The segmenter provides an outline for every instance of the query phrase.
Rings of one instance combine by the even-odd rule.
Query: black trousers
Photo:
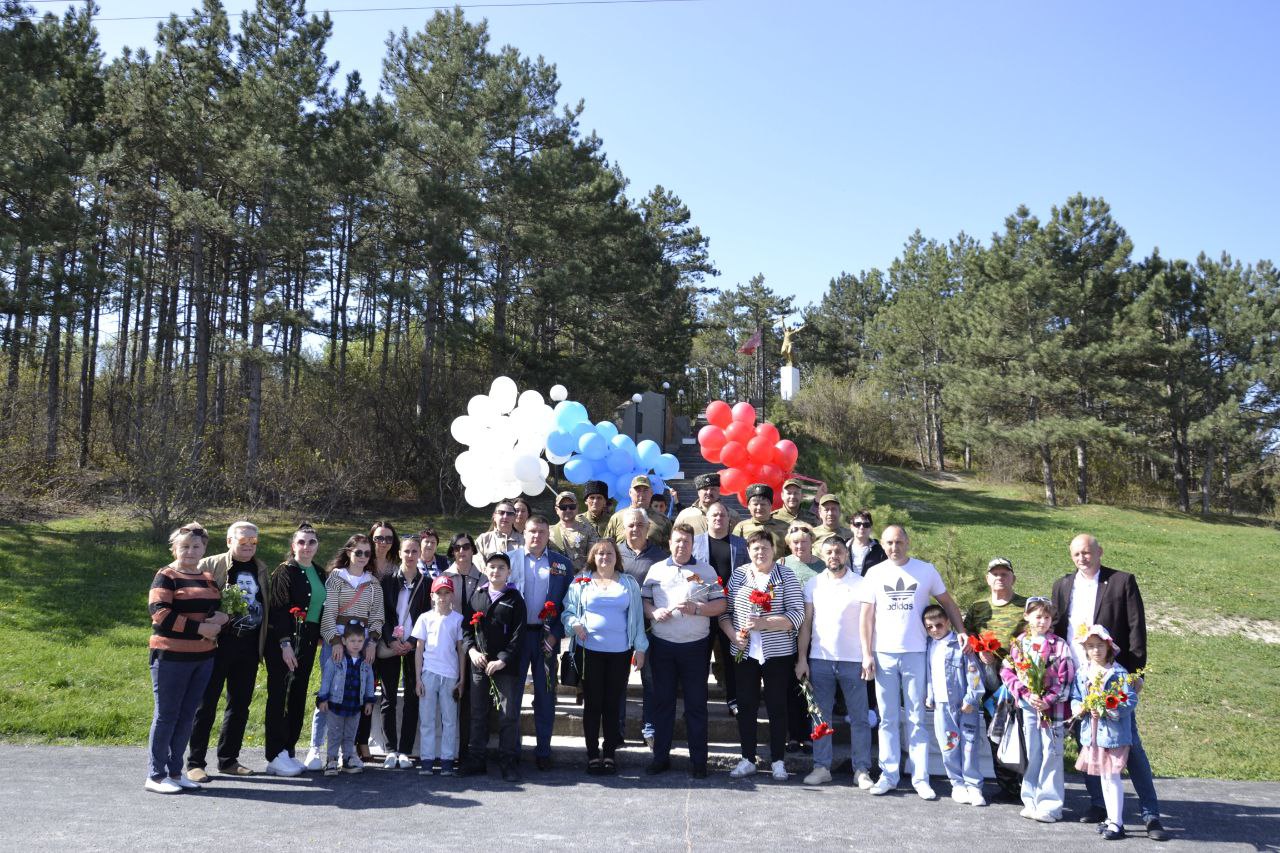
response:
[[[603,652],[584,649],[582,688],[583,692],[583,728],[588,760],[600,757],[600,730],[603,723],[603,756],[612,759],[623,740],[621,723],[625,693],[629,679],[631,651]]]
[[[723,678],[723,685],[725,692],[725,700],[727,704],[733,703],[737,700],[736,679],[736,664],[733,659],[730,640],[713,620],[712,632],[715,639],[715,657],[717,665],[721,667]]]
[[[748,656],[737,664],[738,727],[740,739],[741,755],[751,761],[757,760],[758,735],[758,713],[763,684],[763,694],[769,722],[770,761],[784,760],[788,728],[788,688],[794,675],[795,655],[767,658],[763,665]]]
[[[375,660],[375,670],[382,689],[381,709],[383,730],[387,750],[409,755],[412,751],[418,733],[419,701],[416,691],[417,679],[414,652],[405,655]],[[397,725],[398,689],[402,679],[404,687],[404,705],[402,725],[397,736]]]
[[[793,666],[790,676],[788,688],[788,740],[803,743],[808,743],[810,733],[808,707],[803,697],[799,682],[795,675]]]
[[[307,622],[303,624],[299,647],[295,652],[298,664],[291,682],[278,644],[268,641],[264,654],[267,670],[267,698],[265,712],[265,748],[267,760],[271,762],[282,750],[294,756],[305,713],[309,718],[312,705],[308,697],[310,679],[320,637],[319,624]]]
[[[186,765],[187,769],[206,767],[207,750],[219,703],[225,688],[226,700],[217,746],[218,768],[224,770],[237,764],[249,715],[260,659],[258,644],[259,635],[256,629],[244,636],[221,635],[214,657],[214,666],[194,722]]]

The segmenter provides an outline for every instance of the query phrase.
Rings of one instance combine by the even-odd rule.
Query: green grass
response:
[[[957,530],[952,546],[970,575],[981,572],[989,557],[1000,554],[1014,561],[1020,593],[1047,593],[1054,578],[1072,569],[1066,548],[1076,532],[1091,531],[1103,543],[1105,564],[1138,574],[1151,624],[1149,681],[1139,710],[1146,745],[1157,774],[1280,781],[1280,645],[1222,633],[1227,620],[1247,621],[1263,633],[1280,634],[1280,532],[1259,522],[1221,518],[1203,521],[1164,511],[1100,506],[1046,508],[1018,488],[987,486],[963,477],[939,482],[893,468],[867,468],[876,485],[875,502],[910,512],[913,552],[940,561],[950,527]],[[152,575],[169,558],[164,548],[149,541],[142,523],[113,516],[91,516],[48,523],[0,523],[0,700],[0,739],[31,742],[144,743],[152,712],[146,647],[149,628],[145,599]],[[283,556],[294,523],[278,518],[262,522],[260,552],[272,564]],[[322,560],[365,522],[347,518],[320,526]],[[245,747],[248,754],[261,747],[265,670],[261,670]],[[443,540],[455,529],[482,530],[487,520],[479,516],[433,521]],[[205,513],[202,520],[213,526],[233,520]],[[402,532],[418,525],[392,518]],[[1159,626],[1179,625],[1180,634]]]
[[[65,519],[46,523],[0,523],[0,648],[7,651],[0,655],[0,739],[29,742],[138,744],[146,741],[152,710],[147,645],[150,630],[146,598],[154,572],[170,558],[164,546],[150,542],[145,524],[126,518],[105,515]],[[259,552],[271,567],[284,557],[295,522],[260,521]],[[350,534],[368,529],[366,520],[319,524],[320,559],[327,560]],[[261,667],[245,744],[246,755],[262,746],[266,669]],[[431,520],[444,542],[458,529],[482,529],[483,517]],[[201,516],[214,533],[211,554],[224,550],[212,512]],[[416,531],[423,521],[388,518],[401,532]],[[228,513],[226,523],[239,517]],[[318,666],[312,676],[318,682]]]

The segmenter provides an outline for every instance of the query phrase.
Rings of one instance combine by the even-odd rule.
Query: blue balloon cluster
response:
[[[632,480],[637,475],[649,475],[654,492],[666,491],[665,479],[679,472],[679,462],[673,454],[662,453],[660,446],[652,440],[643,440],[637,444],[629,436],[619,433],[614,423],[603,421],[593,425],[584,406],[576,401],[561,401],[554,410],[556,428],[546,438],[547,455],[567,459],[563,464],[564,475],[571,483],[581,484],[591,480],[601,480],[609,485],[611,497],[615,497],[619,510],[630,505],[629,487]]]

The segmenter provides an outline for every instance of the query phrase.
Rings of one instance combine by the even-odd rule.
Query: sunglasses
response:
[[[258,544],[258,537],[237,537],[237,542],[240,544],[251,544],[255,545]]]
[[[512,516],[516,515],[516,511],[504,510],[498,510],[494,513],[499,516]]]
[[[559,505],[558,509],[562,511],[571,511],[577,509],[577,504],[563,504]]]
[[[372,541],[379,543],[392,543],[396,540],[391,536],[375,536]]]
[[[192,535],[204,538],[208,538],[208,533],[204,528],[197,526],[187,526],[179,528],[178,533],[186,535]]]
[[[359,557],[367,557],[371,555],[371,551],[364,549],[354,549],[350,552],[352,556]]]
[[[300,546],[307,547],[318,545],[318,539],[312,538],[307,539],[301,539],[295,540],[295,544]]]
[[[858,522],[856,521],[852,523],[852,527],[857,528],[867,528],[871,527],[871,523],[862,522]]]
[[[475,551],[475,546],[469,543],[460,543],[455,546],[456,550],[464,550]]]

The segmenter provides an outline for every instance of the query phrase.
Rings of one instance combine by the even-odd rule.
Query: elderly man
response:
[[[264,562],[257,557],[258,528],[250,521],[237,521],[227,529],[227,552],[200,560],[199,570],[211,572],[219,589],[233,584],[241,589],[248,606],[247,613],[230,620],[219,634],[213,670],[194,721],[186,766],[188,778],[197,783],[207,782],[206,757],[211,730],[220,698],[225,688],[226,700],[217,747],[218,771],[227,775],[248,776],[254,773],[238,761],[254,691],[258,669],[264,651],[267,630],[266,605],[269,572]]]
[[[1093,535],[1079,534],[1070,543],[1070,555],[1076,569],[1054,582],[1051,599],[1058,614],[1053,631],[1069,641],[1078,668],[1085,664],[1084,651],[1077,640],[1094,624],[1107,628],[1120,650],[1115,660],[1131,672],[1145,667],[1147,662],[1145,611],[1137,581],[1134,575],[1101,565],[1103,549]],[[1139,736],[1136,715],[1132,715],[1132,739],[1127,766],[1140,806],[1143,821],[1150,839],[1163,841],[1168,837],[1159,818],[1160,810],[1149,761]],[[1090,809],[1080,818],[1081,822],[1098,823],[1106,819],[1100,777],[1086,775],[1085,780],[1090,799]]]
[[[841,516],[842,510],[838,497],[829,493],[818,496],[818,513],[822,524],[813,529],[814,550],[820,553],[822,543],[830,536],[835,536],[845,543],[854,538],[853,530],[843,526]]]
[[[788,526],[796,521],[801,521],[814,527],[818,522],[817,518],[811,512],[800,509],[803,499],[802,485],[799,479],[789,478],[782,485],[782,507],[772,513],[773,518]],[[824,486],[820,491],[826,491]]]
[[[720,503],[720,473],[705,473],[697,476],[694,481],[697,497],[693,505],[681,511],[675,520],[676,524],[686,524],[693,528],[696,536],[707,533],[707,514],[712,505]],[[729,514],[730,528],[737,521]]]
[[[597,539],[604,538],[607,525],[610,518],[608,511],[608,486],[601,480],[589,480],[584,485],[583,500],[587,508],[585,512],[578,514],[576,521],[589,525],[593,530]]]
[[[746,539],[753,533],[759,530],[763,530],[769,533],[773,541],[775,558],[781,560],[787,552],[785,538],[789,525],[770,514],[774,497],[773,489],[765,484],[757,483],[749,486],[746,491],[747,503],[750,518],[738,523],[733,530],[734,535]]]
[[[515,531],[514,527],[517,511],[513,501],[503,500],[496,505],[492,517],[493,528],[480,535],[476,541],[479,561],[484,562],[493,553],[506,553],[521,546],[523,542],[521,534]]]
[[[693,555],[695,560],[708,564],[714,569],[723,587],[727,584],[734,568],[749,563],[746,540],[730,533],[730,514],[723,504],[717,501],[707,507],[705,518],[708,527],[707,532],[694,536]],[[726,704],[731,714],[737,714],[736,685],[736,672],[732,658],[731,641],[725,632],[713,631],[717,678],[724,687]]]
[[[544,771],[551,768],[550,746],[554,722],[555,694],[548,686],[548,665],[553,669],[549,676],[554,679],[554,662],[565,629],[559,615],[563,610],[564,598],[574,573],[570,558],[548,548],[549,532],[548,518],[540,514],[531,514],[525,523],[524,545],[507,553],[511,568],[511,582],[526,604],[526,624],[518,673],[520,686],[524,685],[528,673],[532,668],[536,743],[535,762],[538,769]],[[547,603],[554,605],[555,616],[544,621],[539,615]]]
[[[834,721],[835,694],[838,685],[846,700],[851,726],[851,754],[856,783],[860,789],[870,789],[873,783],[869,774],[871,738],[867,712],[866,692],[860,683],[863,657],[860,632],[861,590],[864,579],[849,568],[847,547],[839,537],[831,536],[824,540],[821,549],[825,571],[808,580],[804,585],[805,618],[800,630],[795,673],[798,679],[811,678],[815,700],[828,721]],[[833,754],[831,738],[821,738],[813,744],[814,768],[803,781],[807,786],[830,783]]]
[[[853,535],[848,544],[852,568],[861,575],[865,576],[868,569],[887,559],[884,549],[878,541],[872,537],[872,518],[869,510],[861,509],[854,515],[852,522]]]
[[[1002,645],[998,653],[979,652],[986,698],[990,696],[1001,687],[1000,669],[1014,638],[1024,631],[1026,626],[1025,613],[1026,597],[1014,593],[1015,574],[1010,561],[1003,557],[994,557],[988,564],[986,579],[990,592],[988,597],[971,603],[966,611],[964,626],[967,633],[976,635],[989,630],[995,633]],[[996,781],[1004,798],[1020,802],[1021,774],[1016,768],[993,760]],[[984,702],[984,714],[989,727],[992,715]]]
[[[624,539],[618,546],[622,561],[621,570],[642,586],[652,566],[666,559],[670,553],[664,548],[655,544],[650,536],[650,516],[640,508],[633,506],[622,511]],[[641,669],[642,691],[642,736],[647,744],[653,746],[655,731],[652,722],[652,653],[646,655]],[[622,730],[626,731],[625,704],[622,710]]]
[[[573,564],[576,572],[580,572],[585,568],[587,553],[591,545],[599,538],[591,525],[578,519],[577,512],[578,503],[575,493],[567,490],[559,493],[556,497],[556,510],[559,520],[550,528],[549,541],[553,549],[569,557]]]
[[[687,739],[693,778],[705,778],[707,773],[708,739],[707,683],[712,620],[724,612],[726,605],[724,594],[710,566],[693,558],[694,531],[683,523],[673,526],[670,538],[670,557],[649,569],[642,588],[645,616],[652,620],[651,637],[647,659],[652,671],[652,720],[654,727],[653,759],[645,771],[652,776],[668,769],[675,719],[677,685],[683,694]]]
[[[650,521],[648,539],[660,547],[665,547],[671,526],[671,520],[661,513],[651,508],[650,503],[653,496],[651,481],[647,475],[638,475],[632,479],[629,492],[633,507],[644,510]],[[614,513],[610,519],[601,538],[611,538],[621,544],[626,537],[623,516],[627,509]]]
[[[901,757],[900,716],[905,704],[908,723],[908,749],[912,764],[912,784],[918,796],[929,801],[938,798],[928,780],[928,733],[924,725],[924,702],[926,694],[926,653],[927,635],[920,615],[932,596],[943,608],[954,626],[964,625],[960,613],[934,565],[909,556],[909,538],[904,528],[891,524],[881,536],[888,559],[870,568],[860,589],[862,603],[860,621],[862,647],[864,651],[863,680],[875,680],[877,701],[880,711],[879,744],[880,777],[870,790],[873,795],[884,795],[898,786]]]

